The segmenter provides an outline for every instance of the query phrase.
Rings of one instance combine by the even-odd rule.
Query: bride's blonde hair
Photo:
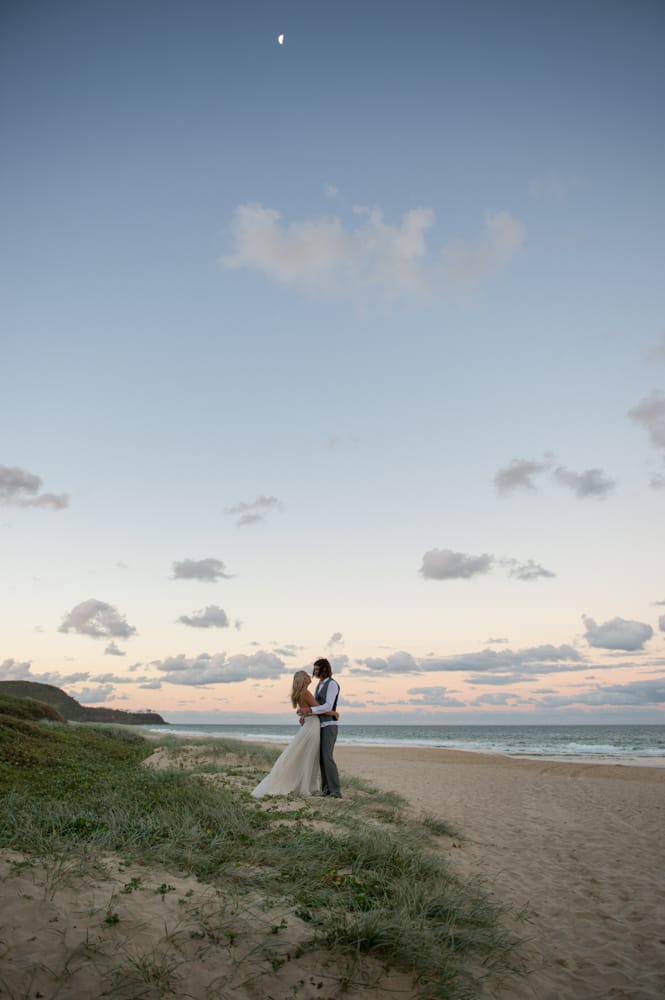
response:
[[[302,693],[308,682],[307,679],[309,675],[305,670],[299,670],[294,674],[293,679],[291,695],[292,706],[295,708],[299,707]]]

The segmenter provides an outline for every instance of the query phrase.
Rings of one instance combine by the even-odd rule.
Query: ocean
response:
[[[604,763],[623,763],[665,767],[665,725],[521,725],[517,726],[485,725],[416,726],[340,725],[337,744],[359,746],[397,746],[447,748],[517,757]],[[231,738],[251,741],[285,743],[295,735],[296,725],[262,725],[251,724],[208,725],[178,724],[145,727],[151,731],[181,736]]]

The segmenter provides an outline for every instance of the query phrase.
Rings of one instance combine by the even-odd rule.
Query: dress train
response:
[[[256,798],[271,795],[286,795],[292,792],[305,796],[309,796],[321,789],[319,759],[320,737],[320,722],[317,715],[305,716],[305,721],[292,741],[278,758],[269,774],[261,781],[250,794]]]

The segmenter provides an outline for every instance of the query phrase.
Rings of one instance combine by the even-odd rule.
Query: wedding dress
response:
[[[317,715],[305,716],[305,721],[292,741],[280,755],[270,772],[250,794],[255,797],[286,795],[292,792],[308,797],[320,789],[319,749],[320,745],[320,723]]]

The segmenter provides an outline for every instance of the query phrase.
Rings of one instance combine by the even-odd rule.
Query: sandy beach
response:
[[[654,1000],[665,995],[665,768],[531,761],[450,750],[341,746],[335,755],[344,774],[360,776],[382,789],[399,792],[416,810],[446,819],[462,834],[461,847],[448,847],[452,863],[461,873],[482,875],[496,898],[512,905],[516,913],[527,907],[527,923],[515,925],[527,942],[524,949],[530,971],[528,977],[493,995],[505,1000]]]

